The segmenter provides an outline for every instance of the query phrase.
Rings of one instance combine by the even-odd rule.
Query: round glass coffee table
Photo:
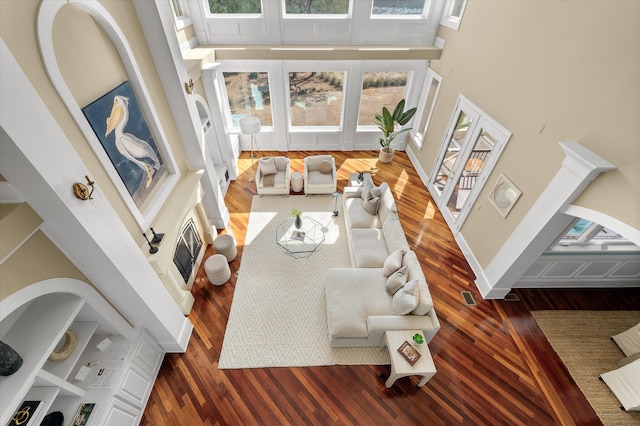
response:
[[[323,231],[323,225],[319,222],[309,217],[301,216],[301,224],[300,228],[296,228],[295,223],[295,218],[291,217],[282,222],[276,229],[276,242],[283,252],[295,258],[307,258],[317,251],[321,247],[324,242],[325,238]]]

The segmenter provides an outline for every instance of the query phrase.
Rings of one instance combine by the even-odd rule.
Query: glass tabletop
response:
[[[301,226],[297,229],[295,225],[296,217],[291,217],[282,222],[276,229],[276,244],[287,254],[296,258],[305,258],[310,256],[320,248],[324,241],[325,237],[322,224],[314,219],[305,216],[301,216]]]

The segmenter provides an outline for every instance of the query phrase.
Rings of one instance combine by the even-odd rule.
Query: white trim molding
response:
[[[569,225],[573,218],[564,214],[566,208],[599,174],[617,168],[577,142],[561,142],[560,145],[566,156],[558,172],[485,270],[474,270],[477,276],[475,283],[485,299],[501,299],[505,297],[517,281],[531,266],[557,237]]]
[[[100,161],[142,231],[146,231],[180,178],[179,171],[147,89],[143,78],[127,39],[115,20],[97,0],[47,0],[41,2],[37,20],[37,32],[39,47],[45,68],[53,85]],[[167,166],[168,176],[161,184],[156,194],[143,212],[138,208],[90,125],[66,83],[58,64],[53,43],[53,27],[55,18],[60,9],[68,5],[75,6],[87,13],[98,23],[109,37],[120,56],[131,84]]]

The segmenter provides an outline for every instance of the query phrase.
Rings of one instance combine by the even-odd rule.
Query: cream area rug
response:
[[[618,368],[616,363],[625,356],[610,337],[626,330],[640,322],[640,311],[533,311],[533,316],[553,348],[565,365],[574,380],[593,408],[604,425],[640,425],[640,412],[626,412],[620,409],[620,403],[605,383],[599,380],[599,374]]]
[[[340,197],[337,201],[339,216],[332,217],[335,201],[332,195],[313,195],[309,196],[254,196],[240,268],[218,366],[223,369],[336,365],[372,365],[389,364],[388,353],[377,348],[331,348],[329,343],[324,286],[326,274],[329,268],[350,267],[349,255]],[[322,224],[325,240],[320,249],[308,258],[296,259],[284,253],[276,244],[276,227],[288,218],[293,208],[303,211],[302,216],[309,216]]]

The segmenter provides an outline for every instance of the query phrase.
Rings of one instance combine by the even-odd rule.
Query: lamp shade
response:
[[[247,134],[256,134],[260,132],[261,128],[261,123],[259,118],[254,116],[247,116],[239,120],[239,123],[242,133]]]

